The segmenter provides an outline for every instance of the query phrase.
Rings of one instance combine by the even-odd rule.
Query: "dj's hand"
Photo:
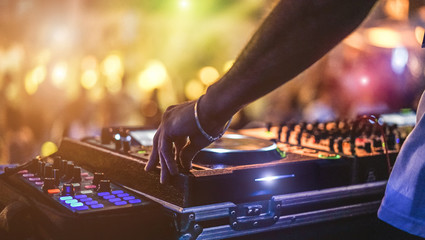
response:
[[[186,170],[191,169],[191,163],[195,155],[203,148],[212,143],[203,136],[197,127],[194,115],[194,109],[195,101],[194,101],[168,107],[163,116],[162,121],[153,139],[153,149],[149,160],[145,168],[146,171],[153,170],[160,162],[161,168],[160,182],[164,183],[168,176],[178,174],[178,164]],[[214,125],[214,121],[207,121],[211,118],[204,118],[200,115],[200,120],[204,126],[209,126]]]

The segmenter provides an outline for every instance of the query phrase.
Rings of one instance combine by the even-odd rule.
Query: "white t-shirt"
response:
[[[425,91],[422,95],[417,112],[417,119],[416,126],[407,138],[402,147],[399,153],[395,164],[387,184],[386,191],[378,213],[380,219],[397,228],[418,236],[425,238],[425,117],[423,117],[425,110]]]

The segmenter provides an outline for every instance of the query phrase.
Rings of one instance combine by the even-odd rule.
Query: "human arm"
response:
[[[284,0],[278,3],[257,31],[240,55],[231,69],[217,82],[209,87],[206,93],[198,103],[199,121],[206,132],[213,136],[217,136],[230,117],[246,105],[273,90],[291,79],[314,63],[357,27],[367,15],[376,0],[341,1],[337,0],[296,0],[292,1]],[[169,173],[174,174],[178,173],[177,162],[188,168],[195,154],[210,143],[201,133],[196,125],[194,114],[194,102],[187,102],[170,108],[164,113],[163,120],[157,131],[154,141],[153,152],[145,169],[150,170],[160,162],[168,168],[161,168],[161,183]],[[173,142],[175,146],[175,153],[173,153]],[[186,142],[188,136],[190,141]]]

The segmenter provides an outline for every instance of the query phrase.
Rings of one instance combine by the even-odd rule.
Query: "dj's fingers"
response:
[[[162,166],[163,167],[167,167],[171,175],[175,175],[178,173],[178,169],[177,164],[174,159],[173,155],[173,145],[172,141],[168,138],[166,137],[162,137],[161,145],[159,146],[160,150],[160,156],[162,160],[167,164]]]
[[[203,148],[195,144],[191,141],[189,141],[183,148],[181,151],[180,156],[180,163],[184,170],[190,170],[192,166],[192,161],[195,156],[195,155]]]
[[[169,172],[166,164],[163,157],[162,158],[160,154],[159,156],[161,168],[160,175],[160,183],[162,184],[166,182],[164,181],[166,181],[169,174]]]
[[[145,167],[145,171],[149,171],[153,169],[158,165],[159,161],[158,142],[158,140],[160,132],[160,127],[153,138],[153,146],[151,154],[149,159]]]
[[[175,149],[175,156],[174,156],[176,163],[179,162],[180,162],[180,157],[181,151],[186,144],[187,142],[187,138],[185,137],[177,139],[174,141]]]

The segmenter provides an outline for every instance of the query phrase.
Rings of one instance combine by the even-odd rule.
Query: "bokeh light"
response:
[[[377,28],[373,28],[367,29],[366,34],[367,38],[368,38],[370,43],[375,46],[385,48],[394,48],[401,45],[402,43],[402,38],[398,32],[393,29],[387,28],[381,28],[375,27]]]
[[[43,144],[41,148],[41,155],[42,157],[51,155],[51,154],[55,153],[58,149],[58,148],[55,143],[51,142],[52,141],[48,141],[44,143]]]
[[[66,82],[68,71],[68,64],[65,62],[58,62],[58,63],[54,65],[51,75],[51,79],[53,84],[57,87],[60,88],[64,87],[64,85]]]
[[[188,82],[185,87],[185,94],[186,98],[190,100],[194,100],[198,98],[203,94],[205,90],[205,86],[203,83],[196,79],[193,79]]]
[[[233,65],[235,61],[236,60],[228,60],[230,61],[226,61],[223,67],[223,72],[227,72]]]
[[[138,81],[138,85],[142,90],[147,91],[151,91],[156,88],[158,88],[164,84],[168,76],[167,71],[163,63],[157,60],[150,60],[147,64],[146,68],[139,74]]]
[[[199,77],[203,84],[204,83],[206,85],[210,85],[217,81],[220,75],[216,68],[215,68],[211,66],[205,66],[207,67],[203,67],[199,72]]]
[[[98,75],[96,71],[91,69],[89,70],[84,71],[81,77],[81,84],[83,87],[84,88],[88,90],[93,88],[96,84],[98,80]]]

